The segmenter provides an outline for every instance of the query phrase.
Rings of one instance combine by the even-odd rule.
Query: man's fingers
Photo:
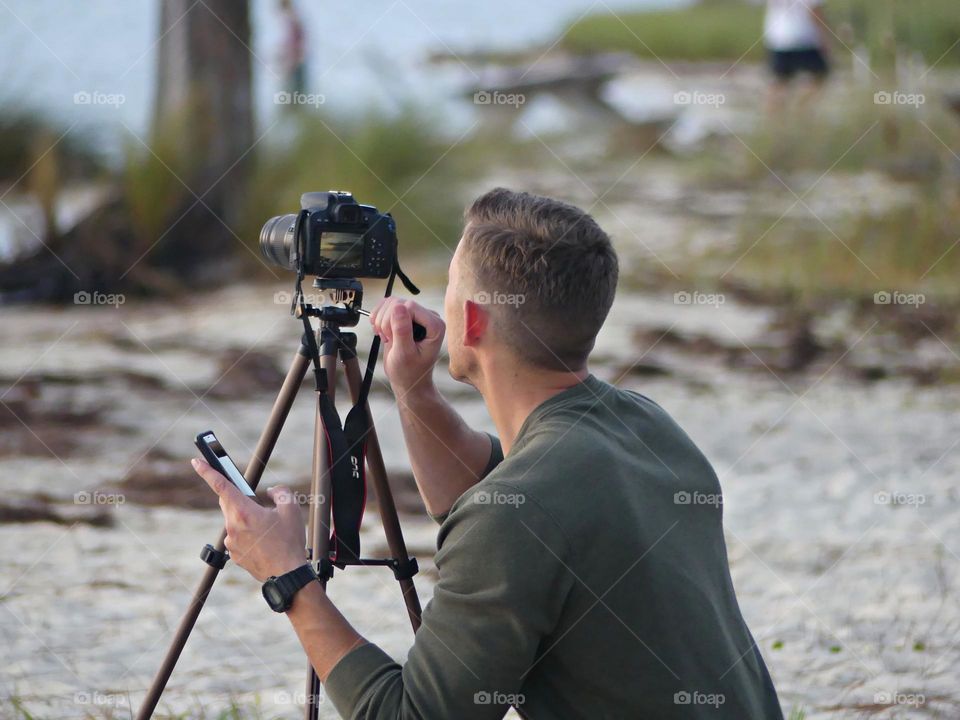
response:
[[[378,309],[378,313],[374,323],[375,332],[381,336],[386,343],[397,343],[406,346],[406,336],[409,332],[412,337],[412,326],[414,321],[424,327],[425,331],[424,339],[428,344],[442,341],[445,329],[444,322],[438,314],[412,301],[398,298],[388,298]],[[398,342],[395,336],[398,331],[403,333]],[[402,317],[402,322],[397,320]]]
[[[207,483],[214,492],[220,497],[221,501],[234,502],[244,497],[235,486],[221,474],[203,460],[195,457],[191,462],[195,470]]]
[[[442,340],[445,329],[445,324],[438,314],[413,302],[408,302],[407,307],[411,313],[412,322],[418,323],[425,328],[425,334],[424,341],[430,342]]]
[[[381,335],[384,322],[384,318],[388,313],[388,309],[397,299],[393,297],[388,297],[382,299],[375,307],[369,318],[375,334]]]
[[[394,345],[394,349],[400,350],[401,354],[413,351],[414,347],[412,317],[407,307],[403,304],[398,303],[394,308],[390,316],[391,341]]]

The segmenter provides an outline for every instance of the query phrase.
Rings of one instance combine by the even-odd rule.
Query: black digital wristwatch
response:
[[[279,613],[286,612],[292,606],[294,597],[297,592],[311,582],[317,579],[317,575],[311,564],[305,564],[283,575],[270,577],[263,583],[262,590],[263,597],[272,610]]]

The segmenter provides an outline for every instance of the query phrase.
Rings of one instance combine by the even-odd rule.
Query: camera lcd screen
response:
[[[335,232],[325,232],[321,234],[320,253],[322,258],[333,267],[363,269],[363,247],[362,234]]]

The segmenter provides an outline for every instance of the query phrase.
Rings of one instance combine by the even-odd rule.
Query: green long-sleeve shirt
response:
[[[440,577],[404,666],[370,643],[356,648],[337,664],[326,681],[326,693],[344,718],[467,720],[503,717],[509,704],[529,718],[608,718],[745,720],[782,718],[774,687],[738,607],[727,563],[719,485],[709,462],[661,407],[639,394],[620,390],[592,377],[544,402],[527,418],[509,455],[500,461],[499,445],[494,443],[492,471],[456,501],[442,521],[435,560]]]

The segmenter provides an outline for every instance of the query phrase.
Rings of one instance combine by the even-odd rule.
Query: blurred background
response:
[[[622,266],[618,299],[600,336],[591,369],[599,378],[649,394],[675,416],[716,466],[724,488],[728,547],[737,595],[791,718],[959,717],[960,429],[960,17],[955,0],[807,0],[796,16],[797,0],[564,0],[454,4],[433,0],[371,0],[360,7],[302,0],[0,1],[0,439],[0,643],[7,648],[0,676],[0,717],[129,717],[141,699],[203,568],[196,553],[221,527],[216,503],[187,467],[196,433],[211,426],[239,463],[247,462],[300,337],[288,311],[293,277],[261,259],[256,239],[267,217],[296,210],[301,192],[341,188],[397,218],[403,265],[438,310],[465,204],[496,184],[558,197],[588,209],[614,238]],[[256,583],[235,567],[222,574],[161,702],[160,717],[297,717],[305,662],[285,620],[264,611]],[[335,578],[330,593],[361,632],[402,660],[412,640],[396,584],[385,572],[354,569]],[[417,585],[424,602],[432,595],[435,526],[424,517],[409,471],[389,388],[380,378],[371,399],[409,544],[424,568]],[[309,386],[294,408],[263,484],[308,485],[312,436]],[[439,369],[438,383],[476,427],[493,430],[480,398]],[[363,536],[372,555],[387,552],[372,504]],[[384,286],[365,282],[370,307]]]

